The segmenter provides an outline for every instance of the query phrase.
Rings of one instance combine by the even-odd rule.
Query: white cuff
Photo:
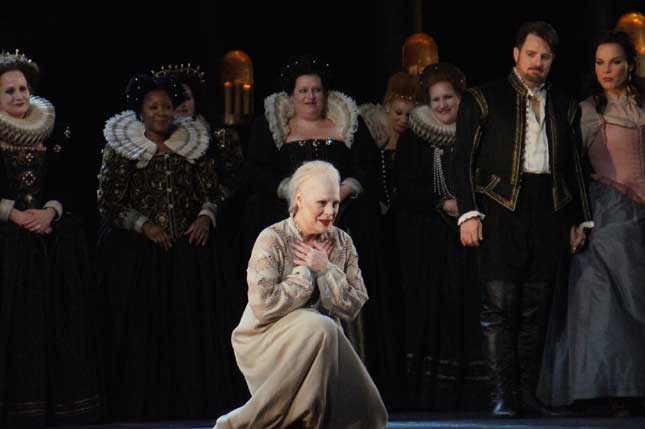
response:
[[[43,205],[43,209],[50,208],[51,208],[56,212],[56,216],[54,220],[58,220],[62,217],[63,213],[63,207],[62,205],[59,201],[55,200],[51,200],[47,202]]]
[[[128,230],[133,230],[139,233],[142,233],[142,228],[145,222],[149,220],[146,216],[141,215],[138,211],[134,210],[128,210],[123,218],[122,227]]]
[[[216,226],[216,216],[213,212],[213,211],[207,208],[202,208],[198,214],[198,217],[203,215],[208,217],[210,219],[212,227],[215,228]]]
[[[15,200],[7,199],[0,199],[0,221],[8,222],[9,220],[9,216],[11,212],[13,209],[15,202]]]
[[[595,224],[593,221],[586,221],[584,222],[583,222],[579,225],[578,226],[579,229],[590,229],[594,228]]]
[[[479,217],[481,221],[485,218],[484,214],[476,210],[474,210],[466,213],[460,216],[458,220],[458,226],[459,226],[464,222],[470,219],[475,217]]]
[[[363,188],[359,181],[354,178],[350,177],[347,178],[341,182],[341,185],[345,185],[349,186],[352,190],[351,198],[355,198],[357,197],[363,192]]]
[[[134,229],[137,233],[141,233],[143,225],[149,220],[146,216],[141,215],[134,223],[133,227]]]
[[[288,199],[288,189],[291,176],[284,178],[280,183],[277,189],[277,194],[278,198],[283,199]]]

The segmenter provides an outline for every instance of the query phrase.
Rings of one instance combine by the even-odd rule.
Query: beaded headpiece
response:
[[[170,97],[173,107],[179,106],[185,99],[185,93],[181,85],[174,77],[168,76],[154,78],[148,75],[139,75],[130,79],[126,89],[126,98],[129,108],[139,113],[145,97],[148,93],[157,90],[163,90],[167,92]]]
[[[32,91],[35,91],[38,83],[40,74],[38,65],[25,55],[16,50],[15,53],[4,51],[0,52],[0,75],[1,75],[8,71],[15,70],[21,71],[24,75]]]
[[[388,81],[386,92],[384,96],[384,105],[396,99],[400,99],[415,102],[416,98],[418,81],[417,77],[408,73],[402,72],[397,72],[390,77]]]
[[[464,73],[459,68],[452,64],[444,62],[442,63],[432,64],[427,66],[422,72],[419,85],[419,100],[426,101],[430,100],[428,92],[430,87],[439,82],[449,82],[453,87],[457,94],[462,94],[466,88],[466,78]]]
[[[192,66],[191,63],[184,64],[180,64],[163,66],[157,71],[151,70],[152,76],[156,78],[165,77],[174,77],[180,81],[189,80],[195,80],[199,81],[201,85],[205,85],[205,74],[200,69],[199,65]]]
[[[321,59],[306,54],[305,56],[295,57],[281,68],[279,76],[282,88],[286,92],[290,94],[294,88],[296,79],[300,76],[305,75],[316,75],[320,77],[324,89],[329,91],[329,85],[332,75],[329,63]]]

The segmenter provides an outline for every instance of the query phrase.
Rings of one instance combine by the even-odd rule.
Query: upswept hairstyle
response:
[[[457,94],[461,96],[466,89],[466,78],[464,73],[457,67],[452,64],[443,62],[445,63],[441,63],[428,65],[423,71],[420,78],[418,99],[422,102],[426,103],[430,103],[429,89],[438,82],[446,82],[450,83]]]
[[[126,96],[128,107],[136,113],[139,119],[144,99],[147,94],[153,91],[160,90],[164,91],[169,95],[174,109],[177,107],[185,100],[185,94],[183,88],[176,79],[169,77],[154,78],[149,75],[138,75],[130,79],[126,89]]]
[[[22,72],[29,86],[30,92],[33,93],[37,90],[40,78],[40,71],[37,64],[23,54],[21,54],[17,51],[13,53],[2,51],[0,54],[0,76],[7,72],[16,70]]]
[[[298,192],[303,186],[307,182],[313,179],[327,178],[340,186],[340,175],[337,169],[329,162],[316,160],[303,163],[294,173],[290,179],[288,187],[288,196],[289,212],[294,215],[296,211],[296,196]]]
[[[636,75],[636,70],[637,52],[633,43],[629,35],[623,31],[615,30],[611,30],[600,35],[594,40],[592,55],[595,64],[595,55],[599,46],[603,44],[617,44],[623,49],[628,65],[632,70],[628,72],[627,83],[627,92],[634,95],[637,104],[642,108],[645,104],[645,86],[642,79]],[[603,114],[607,104],[607,98],[603,89],[595,77],[592,86],[591,94],[593,97],[597,112]]]
[[[327,93],[330,89],[332,75],[330,67],[327,62],[310,55],[303,55],[305,56],[296,57],[282,67],[279,76],[281,89],[290,95],[293,94],[297,78],[304,75],[315,75],[319,76],[324,92]]]

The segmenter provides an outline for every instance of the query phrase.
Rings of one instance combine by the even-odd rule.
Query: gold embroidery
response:
[[[519,93],[516,96],[516,124],[515,131],[516,129],[513,154],[511,178],[510,179],[511,184],[515,187],[518,183],[520,172],[520,167],[522,156],[522,151],[524,144],[525,126],[526,117],[525,119],[526,103],[526,98]]]
[[[480,108],[481,114],[481,119],[482,121],[486,119],[488,115],[489,109],[488,111],[488,106],[485,98],[482,92],[477,88],[471,88],[467,91],[473,95]]]
[[[475,196],[476,185],[473,175],[475,171],[474,161],[475,163],[475,155],[478,151],[481,138],[483,132],[482,129],[482,124],[486,119],[488,115],[488,106],[485,98],[482,92],[476,88],[472,88],[468,90],[473,96],[475,100],[478,104],[481,112],[480,123],[476,130],[470,155],[469,164],[469,178],[472,191],[471,195],[473,206],[476,210],[478,208]]]

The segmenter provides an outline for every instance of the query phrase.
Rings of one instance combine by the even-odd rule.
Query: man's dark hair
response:
[[[533,34],[541,38],[548,44],[553,54],[556,54],[559,46],[559,37],[556,30],[549,23],[542,21],[533,21],[531,22],[527,22],[521,25],[516,35],[516,42],[515,46],[519,49],[521,49],[529,34]]]

